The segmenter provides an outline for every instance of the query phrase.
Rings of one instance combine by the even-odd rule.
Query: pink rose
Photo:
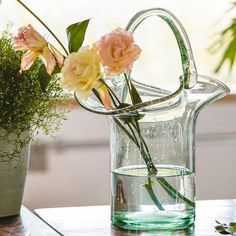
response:
[[[94,44],[97,48],[97,52],[103,66],[104,66],[106,76],[113,75],[118,75],[122,73],[126,70],[131,70],[134,61],[140,56],[141,50],[139,46],[135,44],[132,35],[128,32],[121,28],[117,28],[116,30],[112,31],[108,34],[104,35],[99,41]]]

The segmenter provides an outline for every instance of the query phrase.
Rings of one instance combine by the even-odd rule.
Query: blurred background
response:
[[[196,155],[196,165],[197,199],[213,199],[236,198],[236,188],[234,187],[236,159],[236,128],[235,124],[236,116],[236,75],[235,64],[229,69],[230,58],[226,60],[216,75],[215,71],[232,37],[228,37],[222,44],[214,50],[220,34],[224,29],[231,25],[236,10],[227,11],[232,7],[232,0],[202,0],[198,1],[190,0],[151,0],[147,1],[139,0],[101,0],[97,1],[89,0],[53,0],[47,1],[25,0],[24,3],[32,9],[52,29],[65,45],[67,44],[66,33],[66,27],[71,24],[86,19],[91,18],[84,44],[91,44],[109,31],[118,27],[125,27],[134,14],[141,10],[156,7],[166,8],[175,14],[184,26],[189,36],[199,74],[202,74],[215,77],[227,83],[231,90],[231,94],[224,99],[211,105],[201,113],[197,122]],[[30,165],[24,197],[24,204],[31,209],[47,207],[109,204],[110,181],[109,168],[109,129],[106,117],[95,115],[74,106],[55,139],[40,135],[37,143],[33,143]],[[179,53],[176,41],[168,26],[159,18],[153,17],[143,23],[135,34],[135,39],[142,49],[142,55],[134,67],[132,76],[136,79],[169,89],[175,90],[179,84],[178,77],[182,73]],[[0,31],[5,30],[10,21],[13,35],[21,25],[31,24],[51,42],[56,44],[50,34],[24,9],[14,0],[2,0],[0,7]],[[232,49],[236,50],[235,40]]]

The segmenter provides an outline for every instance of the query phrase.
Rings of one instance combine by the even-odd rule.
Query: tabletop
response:
[[[152,235],[165,236],[182,236],[187,235],[204,236],[221,235],[215,232],[214,226],[216,225],[215,220],[217,220],[223,223],[227,223],[230,221],[236,221],[236,200],[210,200],[206,201],[197,201],[196,208],[196,218],[195,225],[185,230],[163,232],[159,231],[132,231],[122,230],[110,224],[110,206],[99,206],[77,207],[51,208],[35,210],[35,213],[57,231],[59,235],[72,236],[104,236],[108,235],[125,236],[141,235],[144,236]]]
[[[16,216],[8,217],[1,217],[0,220],[0,236],[58,236],[59,234],[57,233],[50,227],[35,215],[23,206],[21,209],[21,211],[20,215]]]

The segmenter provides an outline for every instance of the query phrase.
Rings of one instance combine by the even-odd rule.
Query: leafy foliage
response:
[[[54,75],[49,81],[45,81],[45,85],[40,84],[40,78],[42,81],[42,71],[41,62],[39,59],[28,71],[20,72],[20,66],[22,54],[21,52],[16,52],[12,49],[11,36],[5,31],[0,38],[0,130],[6,131],[1,133],[0,139],[7,139],[9,133],[19,137],[16,150],[19,150],[19,146],[23,145],[20,138],[24,132],[29,131],[28,135],[24,140],[30,141],[37,130],[40,129],[46,134],[51,133],[51,134],[59,128],[62,119],[65,119],[65,111],[58,108],[57,104],[59,99],[63,99],[68,97],[59,86],[59,80],[58,75]],[[0,158],[4,154],[0,152]]]
[[[216,53],[217,51],[221,50],[222,47],[225,47],[225,50],[222,56],[218,65],[216,66],[215,71],[217,73],[219,72],[223,65],[227,62],[229,63],[229,70],[231,71],[235,62],[236,56],[236,18],[233,18],[231,21],[230,25],[219,34],[219,38],[213,44],[210,48],[210,52],[212,53]],[[236,2],[234,2],[233,1],[231,10],[236,7]]]
[[[217,225],[218,226],[215,226],[216,231],[222,234],[229,234],[234,235],[236,232],[236,222],[230,222],[229,225],[228,225],[224,223],[223,224],[218,221],[216,221]]]

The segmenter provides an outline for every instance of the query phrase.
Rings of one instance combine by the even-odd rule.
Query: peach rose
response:
[[[63,76],[62,75],[61,84],[62,86],[70,91],[75,91],[79,93],[79,95],[85,99],[87,99],[90,93],[99,77],[100,73],[100,62],[95,49],[86,46],[79,49],[79,51],[75,53],[71,53],[66,59],[63,66],[61,71]]]
[[[140,56],[141,50],[139,46],[135,44],[132,35],[128,32],[121,28],[112,31],[108,34],[104,35],[99,41],[95,43],[99,57],[103,66],[104,66],[106,76],[113,75],[118,75],[122,73],[126,70],[131,70],[134,61]]]
[[[46,67],[48,74],[52,73],[56,65],[56,63],[60,66],[62,66],[64,59],[63,55],[55,48],[51,45],[47,43],[43,36],[42,36],[34,29],[32,25],[28,25],[27,27],[23,27],[19,28],[18,35],[14,37],[13,38],[13,49],[15,49],[15,51],[26,51],[22,58],[21,65],[21,71],[28,70],[32,65],[37,58],[37,57],[41,57],[42,60]]]

